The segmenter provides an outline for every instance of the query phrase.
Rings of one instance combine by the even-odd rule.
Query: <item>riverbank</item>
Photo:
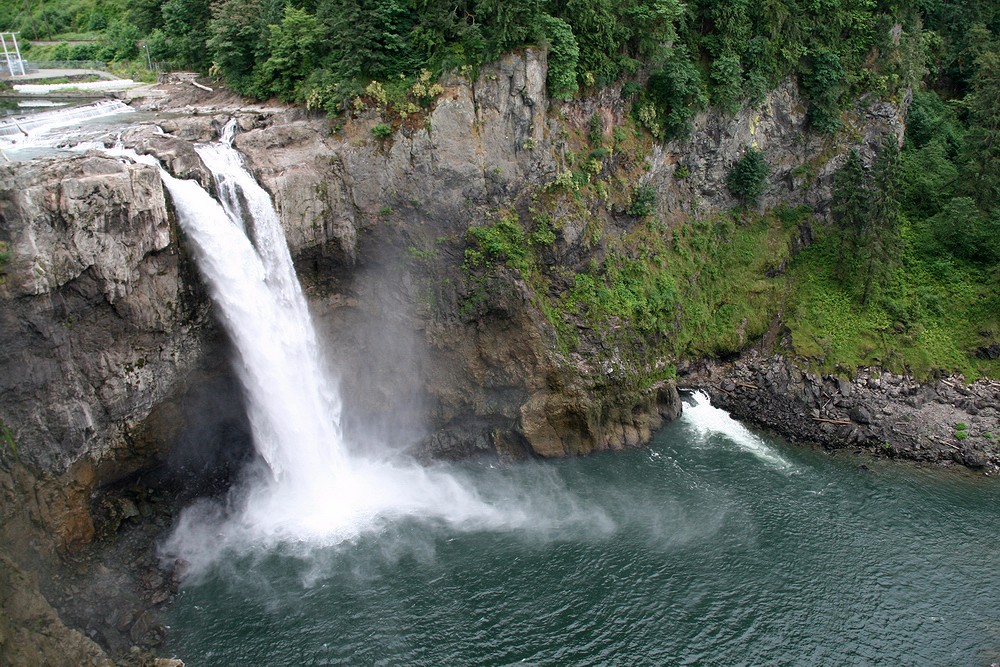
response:
[[[681,367],[679,384],[705,390],[717,406],[730,412],[736,418],[774,431],[791,442],[817,444],[828,449],[859,448],[884,457],[948,466],[958,464],[992,475],[1000,473],[1000,382],[988,378],[967,384],[962,376],[948,376],[926,382],[874,368],[862,368],[852,377],[814,374],[789,357],[750,351],[733,362],[699,361]]]

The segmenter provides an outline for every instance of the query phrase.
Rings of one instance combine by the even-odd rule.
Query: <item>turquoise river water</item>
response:
[[[834,456],[752,435],[711,407],[716,414],[698,416],[695,410],[664,428],[650,448],[502,468],[471,466],[454,468],[454,474],[482,489],[500,489],[493,498],[529,516],[516,527],[459,525],[413,517],[382,522],[344,543],[324,546],[294,544],[230,554],[182,589],[167,619],[171,629],[166,649],[190,665],[987,665],[1000,660],[1000,485],[992,479],[886,462],[866,462],[849,453]]]

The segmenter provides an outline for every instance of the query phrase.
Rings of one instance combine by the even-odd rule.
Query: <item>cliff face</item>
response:
[[[485,69],[474,84],[448,79],[433,109],[416,122],[405,118],[392,137],[377,141],[369,130],[386,119],[376,103],[335,128],[321,120],[265,121],[237,137],[237,144],[275,199],[339,368],[352,413],[368,423],[400,423],[416,411],[432,415],[428,433],[411,434],[429,455],[461,456],[473,451],[492,451],[504,456],[573,454],[644,443],[663,418],[675,417],[680,406],[671,381],[637,390],[608,369],[631,364],[628,358],[601,362],[585,341],[578,353],[558,352],[553,327],[540,312],[532,291],[513,270],[493,276],[483,295],[471,295],[468,266],[462,266],[470,230],[495,219],[497,210],[530,210],[547,187],[570,169],[582,136],[596,117],[603,135],[627,124],[627,105],[616,90],[556,107],[546,97],[544,55],[530,50]],[[655,189],[659,214],[681,226],[691,213],[726,209],[737,204],[725,186],[729,170],[750,145],[762,151],[773,168],[762,204],[805,204],[822,214],[828,207],[832,175],[849,148],[845,141],[821,138],[808,132],[804,104],[792,82],[786,82],[757,107],[745,107],[731,118],[713,110],[697,116],[690,138],[652,146],[645,158],[628,167],[629,156],[612,155],[604,165]],[[607,248],[593,243],[586,230],[595,218],[608,236],[622,236],[640,222],[612,204],[581,216],[568,196],[553,207],[559,233],[550,261],[571,271],[601,259]],[[863,154],[872,155],[886,136],[901,139],[902,124],[898,108],[879,102],[860,106],[850,119]]]
[[[15,163],[0,167],[0,236],[7,248],[0,285],[0,339],[0,414],[6,435],[0,456],[0,487],[3,493],[2,521],[8,545],[27,539],[25,527],[40,524],[58,548],[72,548],[89,541],[94,531],[87,505],[94,485],[116,479],[147,465],[155,455],[140,436],[141,425],[154,407],[172,393],[203,351],[195,328],[207,313],[190,298],[193,288],[186,282],[157,172],[152,168],[91,156],[48,162]]]
[[[552,325],[539,310],[531,290],[515,272],[499,270],[483,290],[488,298],[470,308],[469,270],[463,264],[469,229],[483,226],[500,208],[529,208],[537,194],[569,169],[576,138],[596,116],[604,135],[625,122],[626,105],[615,90],[554,108],[546,96],[544,54],[529,50],[483,70],[475,83],[450,79],[430,111],[396,121],[396,133],[379,141],[369,131],[384,118],[376,103],[338,126],[294,112],[216,110],[126,131],[126,144],[161,158],[176,174],[210,182],[189,142],[211,139],[232,112],[241,120],[237,146],[273,196],[342,381],[356,429],[416,446],[425,455],[455,457],[486,451],[505,457],[569,454],[642,443],[663,417],[674,417],[680,406],[670,380],[624,391],[610,366],[586,353],[559,351]],[[3,267],[0,368],[0,415],[13,437],[2,457],[42,473],[108,482],[142,466],[178,438],[169,406],[205,354],[205,337],[215,335],[196,275],[186,260],[155,169],[90,154],[70,159],[24,163],[0,169],[0,237],[10,249]],[[653,146],[629,173],[654,188],[660,213],[679,224],[691,210],[725,209],[734,203],[724,184],[729,168],[748,145],[762,150],[773,168],[763,202],[808,203],[821,212],[827,205],[831,175],[847,147],[806,132],[804,106],[789,82],[758,106],[729,117],[713,111],[698,115],[690,138]],[[552,261],[576,268],[602,256],[563,202],[556,202],[559,232]],[[864,148],[902,131],[897,111],[886,104],[859,107],[854,122]],[[609,203],[607,228],[620,235],[636,222]]]
[[[171,246],[171,230],[159,176],[153,168],[96,157],[83,157],[59,162],[19,164],[0,171],[0,204],[10,257],[4,266],[2,330],[5,342],[2,361],[5,371],[0,386],[4,396],[3,418],[22,445],[18,459],[44,470],[61,471],[82,458],[104,459],[113,449],[124,447],[128,429],[135,426],[135,415],[146,414],[171,386],[163,381],[198,354],[198,349],[182,336],[192,314],[184,309],[176,248]]]
[[[339,125],[292,110],[238,108],[231,96],[213,99],[201,90],[173,94],[175,106],[195,105],[200,112],[130,129],[122,135],[127,146],[158,156],[173,173],[211,184],[191,142],[212,140],[232,114],[240,121],[237,147],[274,198],[329,354],[340,373],[348,436],[410,449],[419,456],[456,458],[480,454],[508,458],[569,455],[642,444],[681,408],[673,380],[653,377],[661,360],[632,358],[634,351],[580,328],[580,347],[567,351],[523,275],[504,265],[476,278],[465,261],[470,231],[488,224],[504,209],[528,216],[544,192],[558,231],[545,268],[555,275],[599,261],[609,249],[590,232],[595,222],[608,239],[620,238],[640,221],[625,212],[621,192],[585,212],[571,194],[551,190],[569,171],[593,122],[610,144],[612,129],[626,124],[627,106],[616,89],[557,107],[547,99],[545,54],[530,50],[483,69],[475,83],[451,78],[429,111],[388,119],[375,101]],[[109,510],[97,522],[112,531],[129,512],[128,503],[104,502],[102,488],[170,458],[190,470],[221,465],[211,448],[246,447],[239,392],[226,372],[221,337],[155,169],[94,154],[0,166],[0,301],[0,498],[0,541],[23,563],[34,554],[77,549],[95,536],[94,506]],[[786,83],[759,105],[728,116],[712,111],[697,116],[690,138],[613,153],[597,166],[628,191],[638,183],[652,186],[659,212],[672,225],[684,225],[690,212],[727,209],[735,203],[724,185],[729,169],[749,145],[762,150],[772,167],[763,205],[784,201],[826,211],[833,172],[849,146],[808,134],[803,104],[792,83]],[[902,135],[897,109],[874,102],[853,114],[854,141],[870,154],[883,137]],[[395,124],[392,136],[377,140],[371,128],[388,120]]]

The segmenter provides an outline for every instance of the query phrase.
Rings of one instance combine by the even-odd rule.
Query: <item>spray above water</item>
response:
[[[327,546],[350,540],[395,518],[410,517],[470,530],[538,527],[540,510],[520,496],[524,490],[500,483],[484,493],[463,476],[442,467],[423,467],[408,461],[389,462],[348,455],[340,427],[340,400],[325,368],[306,300],[297,279],[280,222],[268,195],[244,168],[241,157],[231,146],[235,123],[227,125],[222,142],[195,146],[215,180],[221,203],[193,181],[176,179],[161,169],[162,180],[169,191],[180,224],[194,248],[196,260],[236,352],[235,366],[245,392],[254,443],[266,466],[230,498],[231,510],[207,503],[188,509],[164,548],[170,555],[190,560],[196,572],[229,550],[268,548],[279,543]],[[549,525],[583,520],[601,523],[601,512],[581,509],[571,506],[550,518]],[[151,157],[130,155],[134,159],[155,164]]]

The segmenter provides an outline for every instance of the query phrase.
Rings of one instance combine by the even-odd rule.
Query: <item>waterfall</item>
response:
[[[267,476],[252,476],[226,507],[197,505],[184,512],[176,529],[164,546],[165,553],[188,559],[196,570],[207,566],[228,549],[247,550],[280,543],[319,546],[337,544],[378,527],[392,517],[413,517],[470,529],[526,524],[530,520],[509,491],[502,500],[485,498],[461,475],[442,466],[424,467],[410,461],[348,455],[339,424],[341,406],[337,392],[328,377],[306,300],[297,279],[280,221],[268,193],[256,182],[231,144],[235,123],[228,124],[220,142],[196,145],[196,150],[213,175],[219,197],[217,201],[195,181],[177,179],[165,171],[154,158],[119,149],[109,152],[159,167],[161,176],[211,297],[235,349],[235,367],[245,392],[254,445],[269,468]]]
[[[322,366],[321,356],[308,307],[297,279],[280,221],[269,196],[243,166],[242,159],[230,144],[234,123],[230,123],[229,141],[199,145],[195,148],[214,176],[222,206],[196,185],[167,180],[182,226],[195,243],[200,255],[200,266],[239,355],[237,369],[247,396],[255,444],[276,478],[287,477],[286,483],[302,485],[316,478],[315,470],[342,471],[345,464],[339,427],[340,405]]]

